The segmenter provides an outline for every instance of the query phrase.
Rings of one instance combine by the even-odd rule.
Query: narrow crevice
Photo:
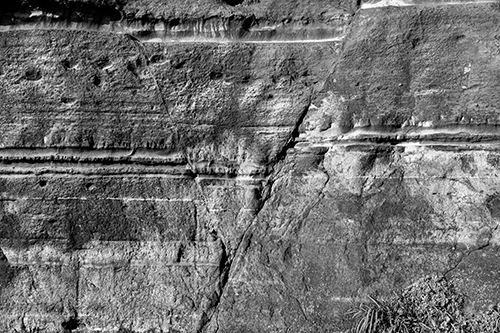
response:
[[[204,322],[202,327],[196,333],[202,333],[205,328],[209,327],[209,325],[213,320],[214,316],[218,316],[219,307],[226,289],[227,284],[235,266],[238,264],[239,259],[243,257],[250,247],[253,235],[253,231],[257,224],[260,212],[266,207],[266,204],[272,196],[272,187],[276,179],[273,177],[280,171],[275,169],[273,173],[268,177],[266,182],[263,186],[261,192],[261,198],[252,221],[247,227],[240,238],[237,245],[232,258],[227,252],[224,243],[221,242],[223,251],[223,254],[219,270],[220,274],[220,283],[219,287],[221,292],[216,302],[213,307],[213,311],[208,319]],[[321,200],[324,196],[324,190],[327,186],[330,180],[329,174],[324,170],[327,177],[322,187],[318,193],[318,200],[315,200],[304,213],[307,215]],[[308,109],[307,107],[306,110],[301,116],[296,125],[296,129],[298,129],[304,118]],[[307,318],[307,317],[298,299],[295,299],[303,312],[304,317]],[[286,149],[283,157],[284,159],[286,156]],[[293,141],[294,135],[289,141]]]
[[[302,228],[304,222],[309,216],[312,210],[318,206],[324,198],[325,197],[325,193],[324,192],[327,186],[330,181],[330,177],[327,171],[323,169],[323,171],[327,177],[326,181],[318,192],[317,199],[308,206],[305,207],[300,215],[298,223],[296,228],[299,230]]]
[[[221,246],[221,255],[219,265],[219,273],[218,292],[216,296],[212,301],[210,308],[205,310],[206,311],[195,333],[200,333],[204,332],[211,322],[218,309],[220,303],[229,279],[229,274],[231,267],[232,262],[229,257],[226,247],[223,241],[219,239]],[[207,317],[207,312],[211,313]]]
[[[180,263],[184,256],[185,249],[185,245],[184,244],[180,244],[177,251],[176,257],[174,261],[174,262],[179,263]]]
[[[158,92],[159,98],[166,115],[170,115],[166,101],[163,95],[162,89],[160,87],[156,78],[149,65],[149,61],[150,57],[148,55],[145,47],[141,42],[140,40],[128,34],[126,35],[136,48],[141,56],[144,58],[144,64],[151,77]]]
[[[221,257],[219,265],[219,274],[220,278],[219,285],[220,294],[221,296],[228,281],[229,273],[231,266],[231,261],[229,260],[229,256],[225,245],[221,240]],[[219,299],[220,301],[220,296]]]
[[[195,333],[203,333],[210,325],[214,316],[217,312],[225,291],[225,288],[228,282],[232,263],[233,262],[228,251],[228,249],[222,237],[218,235],[215,230],[210,234],[220,242],[221,253],[219,261],[218,274],[218,283],[217,292],[208,308],[203,310],[204,311],[196,329]],[[195,173],[195,178],[192,180],[195,182],[202,199],[203,205],[208,213],[208,200],[199,181],[198,177]]]
[[[274,164],[285,159],[289,151],[294,148],[295,144],[297,143],[296,139],[300,136],[300,128],[308,112],[312,102],[312,97],[310,96],[307,104],[299,116],[296,122],[289,139],[287,142],[278,153],[274,161]]]
[[[452,267],[446,270],[443,274],[443,276],[446,276],[450,274],[455,270],[468,258],[474,253],[485,249],[491,246],[491,241],[493,237],[493,233],[499,229],[499,226],[495,226],[497,227],[491,229],[490,234],[486,242],[486,243],[471,250],[462,255]]]
[[[223,241],[219,238],[221,245],[222,251],[219,269],[219,293],[211,308],[212,310],[210,316],[204,320],[196,332],[201,333],[205,332],[205,329],[209,327],[214,317],[218,315],[219,308],[232,272],[239,259],[244,255],[250,246],[250,244],[253,234],[253,229],[255,226],[260,212],[264,207],[271,194],[272,181],[271,180],[271,175],[264,186],[263,186],[261,198],[251,223],[246,228],[239,240],[233,255],[233,257],[228,251]]]
[[[76,265],[76,280],[75,285],[76,283],[75,300],[75,310],[74,308],[75,316],[75,320],[78,320],[79,301],[80,295],[80,273],[81,267],[80,258],[77,254]]]
[[[304,308],[303,308],[302,304],[299,300],[299,299],[293,296],[292,297],[295,301],[297,304],[298,308],[299,308],[302,315],[307,322],[309,322],[311,321],[309,317],[307,315]]]

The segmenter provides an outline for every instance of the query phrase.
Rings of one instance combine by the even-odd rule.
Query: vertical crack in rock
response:
[[[221,300],[225,287],[227,283],[232,262],[223,235],[217,234],[212,235],[220,242],[221,252],[218,275],[218,285],[214,300],[213,298],[210,304],[204,311],[196,329],[196,333],[200,333],[204,332],[211,322],[213,317],[217,310]],[[209,212],[208,205],[208,199],[204,192],[199,180],[199,176],[192,167],[194,175],[193,181],[194,181],[199,192],[206,211]],[[198,222],[196,222],[197,226]]]
[[[260,213],[268,200],[271,196],[273,183],[274,183],[273,175],[277,175],[276,165],[286,158],[289,150],[293,148],[295,144],[295,140],[299,135],[299,129],[303,122],[309,110],[312,99],[310,95],[307,105],[299,116],[289,139],[282,149],[277,155],[276,159],[272,167],[273,171],[267,178],[262,188],[261,199],[252,221],[246,229],[241,238],[236,248],[234,260],[238,257],[238,254],[242,255],[248,248],[251,237],[251,231]]]
[[[73,310],[74,314],[73,313],[74,317],[69,319],[69,322],[75,322],[76,326],[78,326],[79,310],[80,287],[80,271],[81,265],[79,256],[77,256],[76,265],[76,289],[75,293],[76,297],[75,304],[75,309]],[[76,330],[76,327],[72,328]],[[75,326],[73,325],[71,324],[71,326]]]
[[[302,112],[299,116],[290,136],[290,137],[286,144],[282,147],[281,151],[277,153],[276,160],[273,166],[280,161],[285,159],[289,150],[293,148],[296,142],[295,139],[300,136],[299,130],[308,112],[312,102],[312,92],[308,101]]]
[[[9,264],[8,260],[1,247],[0,250],[0,294],[1,296],[2,292],[3,289],[6,285],[9,280]]]
[[[297,304],[298,308],[299,308],[301,313],[305,320],[309,322],[311,321],[309,317],[308,317],[302,304],[297,297],[292,296],[292,297],[295,301]]]
[[[240,239],[233,259],[228,260],[227,265],[227,271],[226,280],[223,286],[221,295],[219,299],[219,304],[222,297],[232,269],[244,255],[250,246],[254,228],[256,227],[260,212],[265,208],[272,196],[272,187],[274,183],[278,178],[276,178],[280,170],[276,169],[268,178],[265,185],[262,190],[263,194],[259,206],[251,223],[247,228]],[[321,201],[325,196],[324,191],[331,179],[330,175],[328,174],[327,170],[323,170],[323,171],[327,178],[317,193],[318,198],[305,207],[300,214],[300,220],[303,221],[308,217],[310,213]],[[302,304],[298,298],[292,295],[290,296],[296,303],[306,321],[311,321],[306,312]],[[219,309],[215,309],[213,316],[218,316]],[[218,322],[216,328],[215,332],[218,332]],[[302,119],[298,124],[297,129],[301,123]]]
[[[149,66],[149,58],[146,50],[145,47],[140,40],[134,37],[129,34],[125,34],[126,37],[131,41],[138,51],[140,56],[144,57],[144,64],[152,79],[154,84],[158,91],[159,97],[163,107],[166,114],[166,115],[170,114],[168,109],[167,104],[163,96],[162,91],[154,74]]]
[[[0,264],[7,264],[8,262],[8,260],[1,248],[0,249]]]
[[[116,85],[130,81],[145,89],[129,103],[155,103],[153,110],[114,109],[128,92],[99,89],[84,91],[81,107],[68,97],[59,98],[53,83],[63,82],[61,90],[84,77],[91,89],[102,84],[91,62],[95,46],[88,44],[88,54],[71,44],[74,31],[66,37],[64,32],[5,32],[6,57],[0,73],[8,86],[4,98],[13,97],[13,115],[4,119],[6,149],[1,152],[4,170],[27,164],[1,180],[5,196],[25,199],[3,206],[3,238],[26,238],[28,249],[4,248],[10,262],[0,248],[0,283],[9,265],[22,271],[23,278],[0,286],[13,295],[17,288],[28,288],[29,300],[13,300],[16,325],[21,315],[21,329],[26,332],[35,321],[55,318],[64,331],[83,330],[84,323],[91,330],[107,330],[123,319],[123,331],[150,331],[158,315],[158,329],[194,331],[200,333],[223,331],[331,331],[336,322],[326,323],[345,300],[378,287],[383,291],[415,274],[431,269],[455,276],[468,269],[479,256],[494,251],[497,226],[483,222],[496,217],[484,210],[484,195],[495,191],[500,158],[496,147],[488,151],[479,147],[478,161],[457,162],[453,145],[462,145],[472,120],[462,120],[464,129],[448,127],[442,132],[431,120],[461,113],[479,118],[485,115],[486,126],[497,126],[492,105],[499,104],[485,98],[496,86],[488,83],[490,68],[482,66],[493,56],[495,44],[482,37],[479,52],[474,41],[483,35],[475,28],[487,11],[466,7],[474,16],[460,16],[461,9],[449,15],[440,6],[425,12],[393,8],[359,13],[362,1],[356,0],[350,20],[336,18],[343,33],[348,32],[342,44],[316,45],[316,39],[278,40],[287,43],[310,42],[320,55],[299,63],[305,44],[286,46],[254,46],[250,43],[271,43],[272,34],[304,36],[296,32],[317,29],[304,12],[303,27],[293,21],[278,27],[264,21],[254,27],[255,16],[232,23],[215,8],[201,21],[185,13],[173,23],[155,32],[156,13],[145,13],[139,25],[140,10],[122,24],[130,34],[119,38],[113,27],[96,27],[86,36],[102,38],[97,45],[106,45],[107,31],[133,61],[116,73]],[[178,84],[162,78],[162,68],[148,42],[164,41],[174,57],[198,58],[183,70]],[[163,149],[134,149],[148,138],[160,138],[177,116],[187,121],[172,130],[175,154]],[[212,155],[222,155],[234,169],[204,168],[204,151],[190,158],[179,137],[187,147],[214,144]],[[40,56],[34,69],[23,47],[39,51],[46,35],[55,41],[60,37],[67,38],[70,52],[55,44],[46,61]],[[175,88],[183,93],[198,76],[206,81],[185,100],[199,103],[188,112],[175,105]],[[335,95],[317,110],[321,123],[318,136],[302,129],[313,114],[311,105],[329,93]],[[238,40],[231,31],[247,30],[250,39],[262,32],[262,40],[247,40],[249,45],[198,45]],[[58,65],[49,58],[81,52],[80,66]],[[96,240],[95,250],[99,255],[87,254],[97,264],[86,269],[87,251],[80,246],[90,237]],[[22,14],[29,22],[50,21],[44,9]],[[223,69],[207,74],[196,71],[208,61],[224,63]],[[58,185],[32,180],[41,173],[53,177],[48,163],[54,167]],[[405,155],[396,159],[377,147],[400,145]],[[232,78],[233,73],[241,72],[242,54],[247,55],[249,76]],[[61,256],[51,246],[67,239],[72,247]],[[449,27],[445,34],[431,34],[434,20]],[[262,149],[254,158],[259,169],[238,165],[238,161],[254,162],[253,149]],[[466,248],[449,248],[464,239],[478,239]],[[4,292],[2,312],[10,314],[9,294]],[[194,44],[175,45],[191,38],[195,30],[200,35]],[[78,10],[101,16],[109,1],[100,1],[102,11]],[[24,80],[13,89],[8,85],[21,74]],[[212,132],[227,130],[232,135],[221,139]],[[486,144],[486,133],[468,139]],[[332,26],[318,27],[327,38],[333,30]],[[97,23],[111,19],[86,16],[82,18]],[[91,284],[94,274],[103,284],[94,290]],[[71,133],[82,130],[82,139],[72,140]],[[95,186],[84,184],[89,176],[99,181]],[[6,59],[16,57],[29,71]],[[55,292],[54,305],[42,299]],[[33,122],[19,124],[17,113]],[[307,67],[301,80],[295,78],[302,66]],[[57,109],[53,113],[39,114],[52,108],[52,97]],[[337,79],[340,90],[326,87]],[[70,5],[82,1],[49,0]],[[86,31],[87,24],[74,24],[75,29]],[[474,23],[454,26],[453,22],[469,20]],[[151,243],[150,231],[162,235]],[[115,126],[127,127],[131,132],[113,130]],[[79,230],[75,221],[89,221]],[[9,52],[21,40],[20,51]],[[337,138],[345,127],[352,132]],[[61,18],[70,21],[69,9]],[[499,139],[496,127],[490,137]],[[426,126],[414,125],[416,117]],[[320,16],[332,16],[327,8]],[[344,127],[342,117],[352,119]],[[227,157],[217,145],[228,149]],[[29,5],[40,0],[22,0]],[[55,75],[44,75],[55,67]],[[456,104],[451,96],[462,96]],[[269,92],[267,102],[259,99]]]
[[[216,299],[211,307],[210,315],[207,319],[203,321],[199,328],[197,329],[197,333],[202,333],[208,328],[213,320],[214,316],[218,316],[219,306],[223,297],[231,273],[234,266],[238,261],[238,259],[242,257],[250,245],[250,243],[252,236],[252,231],[258,218],[260,212],[271,195],[272,180],[272,176],[270,175],[265,182],[265,184],[262,189],[261,199],[251,223],[247,227],[240,238],[232,259],[228,252],[224,243],[220,238],[222,250],[221,259],[219,267],[219,292]],[[305,116],[305,114],[299,118],[298,127]],[[289,142],[293,141],[293,134],[292,137]],[[218,332],[218,326],[215,332]]]
[[[223,295],[224,289],[228,281],[231,264],[226,247],[223,241],[219,238],[221,245],[221,256],[219,264],[219,274],[218,291],[215,299],[213,299],[211,305],[208,309],[204,310],[210,313],[208,317],[203,317],[195,333],[200,333],[204,332],[212,320],[213,317],[217,311]]]
[[[204,332],[202,328],[208,327],[212,321],[214,316],[218,316],[219,306],[227,286],[232,269],[237,262],[239,258],[243,256],[246,251],[249,247],[252,236],[252,231],[259,214],[270,196],[271,191],[270,187],[272,186],[268,181],[267,183],[262,191],[266,194],[261,196],[261,200],[254,217],[252,221],[245,230],[237,245],[233,259],[226,255],[221,260],[221,267],[223,263],[224,270],[221,273],[220,282],[220,292],[216,303],[213,308],[213,311],[210,317],[199,332],[200,333]],[[215,332],[218,332],[219,328],[218,323]],[[223,255],[225,252],[225,247],[223,247]]]
[[[315,201],[308,206],[305,207],[303,211],[300,215],[300,219],[298,222],[297,229],[303,228],[302,227],[303,223],[309,216],[312,210],[323,200],[325,196],[324,191],[330,181],[330,176],[327,171],[328,170],[323,170],[323,171],[326,176],[326,180],[322,186],[318,191],[317,198]]]
[[[234,267],[244,255],[250,246],[254,228],[261,212],[272,195],[272,186],[279,171],[276,167],[281,161],[285,160],[289,153],[289,150],[293,148],[295,144],[295,140],[299,135],[299,129],[307,114],[311,103],[311,97],[308,103],[298,118],[289,139],[277,156],[273,166],[273,171],[266,179],[261,191],[261,198],[252,221],[247,227],[240,238],[233,257],[228,254],[225,244],[221,240],[222,250],[222,254],[219,272],[219,288],[220,292],[212,307],[210,317],[206,319],[196,333],[205,332],[205,329],[209,327],[215,316],[217,318],[220,305],[228,282]],[[331,179],[327,171],[323,170],[327,177],[326,181],[318,192],[318,198],[312,204],[305,208],[302,217],[307,216],[310,212],[321,200],[324,196],[324,190]],[[309,321],[309,319],[299,300],[294,297],[305,319]],[[218,332],[218,325],[217,323],[215,332]]]
[[[219,267],[219,292],[210,309],[210,316],[202,322],[196,332],[199,333],[205,332],[205,329],[208,328],[214,317],[218,315],[219,307],[223,296],[226,289],[225,288],[229,280],[233,265],[240,254],[240,256],[245,252],[248,247],[252,235],[248,236],[253,225],[254,225],[258,215],[269,196],[262,196],[258,208],[252,221],[245,230],[236,247],[235,253],[232,259],[223,241],[219,236],[219,239],[221,243],[222,252]],[[242,244],[246,244],[245,245],[242,250]],[[216,332],[219,331],[217,327]]]
[[[491,241],[493,237],[494,232],[498,230],[500,226],[498,225],[491,229],[487,240],[486,243],[475,248],[470,250],[461,256],[454,265],[443,273],[443,277],[448,275],[458,268],[464,261],[474,253],[482,250],[489,247],[491,245]]]

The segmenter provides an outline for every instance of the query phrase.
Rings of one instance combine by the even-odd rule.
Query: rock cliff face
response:
[[[18,0],[0,7],[0,330],[4,332],[343,332],[350,326],[344,310],[367,295],[385,295],[429,273],[445,273],[469,296],[468,305],[474,311],[499,299],[500,191],[500,5],[495,2],[433,2],[426,0],[343,1],[311,0],[198,0],[194,1],[126,0]]]

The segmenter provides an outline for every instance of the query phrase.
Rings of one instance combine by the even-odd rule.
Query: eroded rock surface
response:
[[[499,102],[500,6],[492,2],[369,1],[365,2],[249,0],[241,1],[33,1],[11,1],[0,12],[0,332],[344,332],[350,325],[345,309],[369,295],[383,297],[429,273],[446,274],[468,296],[471,311],[498,302],[500,197]]]

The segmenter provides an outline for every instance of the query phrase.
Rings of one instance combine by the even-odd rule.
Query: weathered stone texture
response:
[[[337,118],[340,127],[347,131],[356,126],[414,126],[419,124],[437,126],[498,124],[498,64],[500,60],[498,36],[500,32],[497,24],[500,18],[497,4],[485,5],[467,5],[370,9],[358,12],[345,39],[342,57],[328,83],[336,97],[344,99],[338,107],[343,111]]]
[[[144,44],[130,38],[106,33],[45,30],[31,32],[28,37],[24,31],[3,32],[1,37],[3,48],[1,63],[3,74],[0,78],[2,104],[0,108],[4,130],[0,138],[0,145],[5,148],[24,147],[47,147],[93,149],[157,149],[166,160],[177,163],[212,161],[234,170],[242,162],[266,164],[274,160],[290,137],[298,120],[307,109],[313,92],[319,90],[326,74],[324,68],[334,59],[338,48],[332,43],[328,46],[295,44],[262,46],[257,44]]]
[[[259,330],[278,332],[288,329],[299,332],[332,331],[342,327],[342,310],[349,306],[353,296],[385,294],[394,288],[401,287],[416,277],[435,272],[446,274],[457,279],[462,289],[471,295],[470,306],[480,306],[495,298],[490,293],[496,290],[496,251],[498,245],[494,240],[498,224],[484,203],[495,193],[499,185],[495,179],[498,168],[486,162],[498,154],[478,151],[461,154],[434,148],[404,148],[387,146],[384,152],[370,147],[364,151],[347,146],[331,147],[319,165],[308,155],[298,155],[284,161],[273,187],[273,192],[258,217],[247,246],[242,251],[228,283],[221,313],[218,318],[218,325],[228,332],[250,330],[259,321]],[[481,167],[481,171],[476,173],[462,164],[465,156],[474,161],[474,167]],[[471,258],[482,252],[483,259],[477,262]],[[288,304],[285,312],[280,304]],[[469,275],[469,271],[478,270],[478,273]],[[481,288],[476,287],[479,279]]]
[[[441,273],[452,279],[469,298],[467,305],[472,311],[498,302],[500,197],[500,156],[497,106],[500,8],[497,3],[432,3],[428,1],[370,2],[246,0],[242,1],[30,1],[14,1],[0,11],[0,331],[5,332],[286,332],[342,332],[350,327],[346,309],[370,295],[383,297],[429,273]]]

